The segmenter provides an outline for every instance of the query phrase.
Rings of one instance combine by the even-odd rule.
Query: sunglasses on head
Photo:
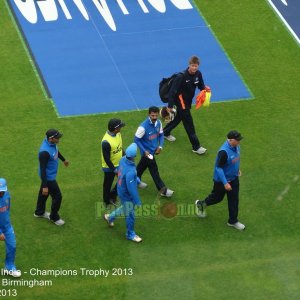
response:
[[[55,134],[49,137],[50,138],[56,138],[59,134],[59,132],[56,132]]]

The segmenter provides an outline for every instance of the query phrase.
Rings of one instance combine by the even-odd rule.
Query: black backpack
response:
[[[183,72],[178,72],[180,73],[175,73],[171,76],[167,78],[162,78],[162,79],[159,84],[159,94],[160,98],[163,103],[168,103],[168,95],[173,82],[174,78],[181,74],[183,75]]]

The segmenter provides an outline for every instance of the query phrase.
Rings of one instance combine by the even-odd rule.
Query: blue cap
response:
[[[126,156],[127,157],[129,158],[136,157],[137,153],[137,145],[136,143],[132,143],[132,144],[128,146],[125,152]]]
[[[7,183],[5,179],[4,178],[0,178],[0,192],[5,191],[3,192],[7,191]]]

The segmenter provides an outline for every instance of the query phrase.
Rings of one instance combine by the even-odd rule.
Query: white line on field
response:
[[[284,197],[288,192],[290,188],[290,187],[288,184],[284,189],[279,195],[277,198],[278,201],[282,201]],[[299,178],[298,174],[297,176],[296,174],[293,179],[293,182],[297,182]]]

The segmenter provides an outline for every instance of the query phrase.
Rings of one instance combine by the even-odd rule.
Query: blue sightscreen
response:
[[[190,9],[180,9],[170,0],[156,0],[156,3],[165,3],[166,10],[163,14],[151,5],[155,1],[139,0],[108,1],[102,0],[27,0],[28,8],[31,1],[31,12],[36,11],[36,23],[20,9],[20,5],[26,6],[21,0],[9,0],[12,9],[27,42],[41,75],[60,116],[65,116],[142,109],[155,105],[161,105],[158,93],[158,84],[161,79],[186,68],[190,56],[195,54],[201,57],[201,69],[205,82],[212,90],[212,102],[220,101],[251,98],[250,93],[205,22],[191,1],[181,0],[190,4]],[[57,13],[53,20],[47,22],[39,5],[52,5],[52,10]],[[116,27],[114,31],[96,7],[96,2],[110,14]],[[77,6],[78,3],[83,5],[88,17],[87,20]],[[147,8],[148,12],[143,11],[142,3]],[[71,19],[66,18],[66,8]],[[65,11],[62,7],[61,3],[65,3]],[[120,3],[124,5],[122,11]]]

